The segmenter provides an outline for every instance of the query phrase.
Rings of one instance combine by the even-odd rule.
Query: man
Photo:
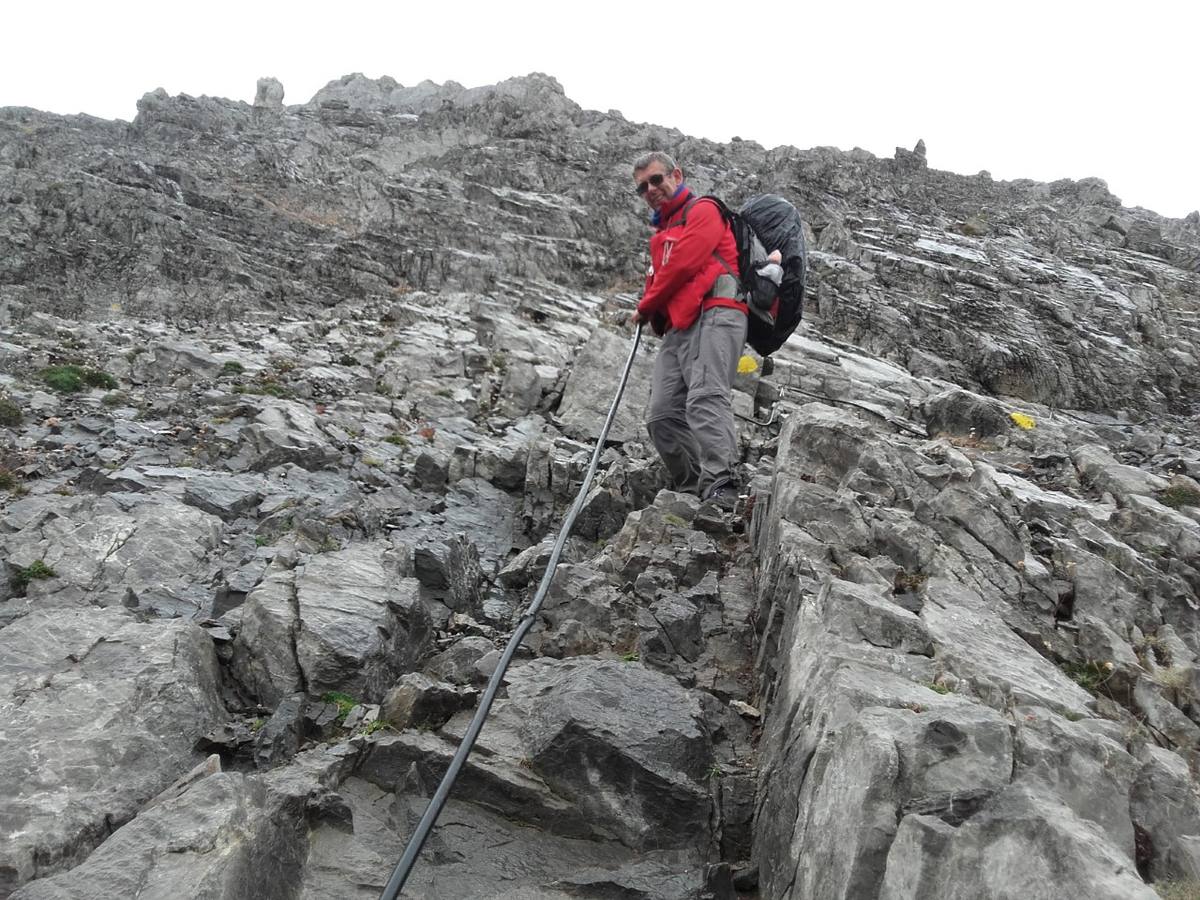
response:
[[[747,307],[738,297],[738,266],[736,241],[717,204],[696,197],[685,185],[682,172],[669,155],[656,151],[643,156],[634,163],[635,189],[653,211],[651,220],[657,229],[650,242],[651,261],[643,296],[631,320],[635,323],[648,322],[663,339],[653,372],[647,429],[669,475],[671,489],[694,493],[729,510],[737,496],[732,470],[738,455],[730,389],[746,334]]]

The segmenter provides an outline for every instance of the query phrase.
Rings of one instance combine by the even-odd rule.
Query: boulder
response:
[[[381,707],[381,718],[388,724],[400,730],[412,727],[439,728],[461,709],[472,705],[478,692],[472,690],[464,690],[445,682],[439,682],[421,673],[408,673],[384,695]]]
[[[185,505],[172,498],[158,494],[146,498],[127,495],[84,496],[42,504],[43,511],[24,520],[28,523],[14,534],[0,535],[0,543],[10,566],[24,568],[40,560],[57,576],[44,586],[47,591],[78,589],[91,603],[154,607],[168,597],[176,601],[167,607],[167,614],[194,614],[212,601],[213,592],[197,583],[209,580],[208,556],[218,545],[222,524],[217,517]]]
[[[622,366],[631,346],[631,338],[605,329],[597,329],[580,351],[573,364],[559,409],[560,426],[567,435],[580,441],[593,442],[597,439],[610,408],[623,370]],[[619,443],[644,437],[644,414],[649,401],[649,389],[652,361],[643,349],[631,370],[628,384],[609,434],[609,440]]]
[[[240,681],[269,707],[284,697],[303,690],[318,696],[335,690],[360,700],[378,702],[398,676],[414,669],[432,641],[432,624],[415,579],[400,577],[390,544],[365,543],[340,551],[314,555],[290,568],[295,561],[285,555],[276,559],[263,582],[248,597],[243,607],[241,628],[233,645],[233,667]]]
[[[211,639],[198,626],[183,621],[140,623],[128,610],[84,608],[34,611],[0,631],[0,895],[6,895],[23,883],[79,864],[115,829],[135,816],[142,805],[202,758],[193,748],[197,739],[227,717],[220,700],[218,664]]]
[[[968,821],[956,827],[930,815],[911,814],[899,822],[879,894],[880,900],[915,900],[932,897],[1016,897],[1044,900],[1061,897],[1063,884],[1076,885],[1085,897],[1109,900],[1157,900],[1157,891],[1142,882],[1131,860],[1102,839],[1094,827],[1054,801],[1039,785],[1013,784]]]
[[[306,753],[290,766],[259,776],[228,772],[208,774],[176,796],[168,797],[118,830],[83,863],[66,873],[32,882],[12,896],[18,900],[64,900],[81,897],[109,898],[136,897],[146,900],[165,900],[182,896],[225,898],[229,900],[281,900],[297,896],[310,848],[309,831],[330,821],[343,831],[349,827],[347,804],[329,790],[346,776],[354,754],[343,747]]]
[[[706,781],[714,757],[698,701],[670,678],[636,664],[586,658],[559,661],[539,660],[524,666],[509,679],[509,701],[524,717],[522,736],[532,768],[560,795],[574,803],[601,828],[631,848],[703,847],[711,837],[712,802]]]
[[[185,504],[217,516],[227,523],[254,512],[263,498],[266,488],[261,477],[242,475],[238,476],[200,476],[189,480],[185,486],[182,499]]]
[[[309,692],[317,695],[336,690],[365,701],[378,702],[398,676],[414,669],[427,650],[433,634],[430,616],[420,597],[417,579],[400,577],[391,556],[391,546],[383,543],[363,543],[344,550],[314,555],[297,568],[295,583],[297,623],[295,634],[295,657]]]
[[[273,561],[261,583],[249,594],[241,609],[240,628],[233,643],[232,668],[238,680],[262,704],[272,708],[284,697],[304,689],[304,677],[296,655],[295,634],[298,627],[298,611],[295,586],[294,557],[280,555]]]

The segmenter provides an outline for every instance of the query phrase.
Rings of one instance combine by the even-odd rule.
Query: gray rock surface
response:
[[[310,754],[288,767],[262,777],[221,771],[203,778],[177,796],[165,800],[136,817],[79,866],[62,875],[33,882],[12,895],[19,900],[63,900],[70,897],[116,898],[120,897],[165,898],[181,896],[239,898],[296,896],[309,852],[309,830],[332,820],[338,828],[348,828],[349,808],[325,785],[338,783],[354,754],[336,750]]]
[[[42,586],[45,594],[70,593],[97,604],[154,607],[165,597],[174,601],[166,614],[192,614],[211,603],[212,595],[201,586],[210,577],[208,556],[217,546],[220,533],[220,519],[167,497],[144,498],[127,494],[70,498],[68,503],[7,517],[6,523],[14,532],[0,536],[0,550],[10,567],[24,568],[40,560],[56,574]]]
[[[1107,446],[1091,446],[1079,422],[1036,411],[1034,432],[1026,436],[1004,404],[893,379],[861,407],[885,412],[888,391],[911,397],[889,405],[899,414],[918,405],[937,441],[874,437],[868,416],[816,402],[794,408],[780,438],[772,484],[758,492],[754,521],[757,544],[769,562],[759,579],[760,669],[765,677],[766,713],[755,842],[762,891],[773,897],[1056,896],[1064,879],[1097,896],[1154,896],[1141,878],[1190,877],[1189,840],[1168,838],[1161,815],[1180,756],[1143,745],[1149,735],[1186,753],[1194,740],[1180,710],[1165,703],[1142,672],[1158,658],[1192,657],[1171,638],[1168,604],[1147,603],[1144,585],[1158,583],[1164,570],[1137,565],[1125,540],[1162,529],[1162,547],[1192,530],[1169,531],[1174,514],[1155,501],[1165,483],[1146,467],[1120,462]],[[953,747],[954,770],[938,766],[928,786],[914,786],[924,763]],[[829,361],[797,361],[797,374],[818,383]],[[897,737],[901,724],[935,717],[938,727]],[[1137,526],[1117,503],[1149,517]],[[1185,835],[1195,830],[1186,814],[1174,824]],[[1157,779],[1156,800],[1147,806],[1145,788]],[[1106,564],[1084,548],[1105,546]]]
[[[1007,182],[930,170],[923,143],[883,160],[863,151],[721,145],[579,107],[545,74],[474,89],[348,75],[294,106],[274,79],[262,79],[253,104],[151,91],[132,124],[0,109],[0,665],[7,778],[0,896],[165,896],[185,880],[204,896],[257,899],[265,889],[290,898],[375,897],[468,724],[474,697],[545,567],[553,534],[574,497],[627,352],[649,229],[628,185],[629,160],[655,145],[678,155],[693,187],[737,203],[751,193],[782,192],[802,210],[811,254],[804,326],[770,361],[737,381],[741,501],[731,517],[669,492],[640,423],[656,339],[648,335],[617,425],[551,591],[409,886],[411,896],[453,898],[606,896],[667,898],[804,897],[1148,896],[1148,884],[1197,877],[1196,751],[1200,744],[1200,468],[1194,386],[1200,379],[1200,216],[1176,221],[1122,206],[1101,181]],[[45,370],[75,363],[90,383],[65,391]]]
[[[602,329],[596,331],[582,349],[572,368],[564,392],[559,412],[564,432],[575,439],[594,442],[599,435],[607,416],[623,370],[623,357],[627,357],[632,343],[631,337]],[[609,439],[619,442],[644,438],[644,413],[648,404],[651,366],[647,359],[632,371],[625,394],[610,431]]]
[[[297,573],[295,583],[297,618],[294,649],[305,687],[315,695],[336,689],[361,699],[378,700],[396,676],[413,668],[424,653],[431,634],[429,615],[418,596],[415,581],[401,578],[388,562],[388,550],[385,545],[367,544],[355,548],[312,556]]]
[[[210,639],[196,625],[183,623],[140,623],[126,610],[83,608],[35,611],[0,630],[0,826],[0,894],[7,895],[25,881],[74,866],[136,814],[139,807],[199,760],[192,743],[226,716],[220,698],[218,664]]]
[[[710,799],[705,780],[713,760],[698,698],[690,697],[671,678],[619,661],[575,660],[529,664],[509,686],[510,701],[522,713],[524,742],[533,770],[542,776],[556,793],[578,806],[583,814],[635,850],[680,847],[703,849],[710,836]]]

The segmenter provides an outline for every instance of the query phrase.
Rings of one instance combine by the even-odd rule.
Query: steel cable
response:
[[[626,386],[641,338],[642,326],[638,323],[634,334],[633,343],[607,417],[602,428],[580,490],[560,530],[538,590],[514,631],[480,700],[479,705],[449,766],[381,895],[379,900],[396,900],[405,884],[428,836],[441,812],[457,778],[481,731],[508,667],[518,647],[533,624],[544,600],[572,526],[582,507],[598,466],[599,460]]]

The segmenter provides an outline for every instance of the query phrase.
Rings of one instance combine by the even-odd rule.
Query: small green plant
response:
[[[399,434],[393,434],[386,436],[383,440],[388,443],[402,447],[409,447],[409,440],[405,435]]]
[[[14,427],[21,424],[23,416],[22,412],[19,406],[6,398],[0,398],[0,425]]]
[[[252,394],[267,395],[282,398],[288,398],[292,396],[292,392],[285,386],[276,381],[273,376],[260,376],[260,377],[249,385],[236,385],[232,388],[232,392],[238,394]]]
[[[74,365],[67,364],[44,368],[40,374],[43,381],[51,388],[61,393],[76,393],[86,386],[114,390],[117,386],[117,380],[107,373],[94,369],[87,369]]]
[[[259,393],[272,396],[279,398],[285,398],[291,396],[290,390],[284,386],[277,383],[268,381],[263,383],[258,389]]]
[[[7,469],[0,468],[0,490],[13,490],[19,483],[15,475]]]
[[[621,654],[621,661],[628,663],[638,662],[640,658],[639,654],[637,650],[630,650]]]
[[[45,368],[41,373],[42,380],[51,388],[62,393],[72,393],[81,390],[83,386],[83,370],[76,366],[65,365]]]
[[[26,587],[34,580],[39,580],[57,577],[57,573],[42,560],[36,560],[28,566],[18,570],[15,577],[16,583],[22,588]]]
[[[1061,667],[1065,674],[1086,690],[1094,694],[1103,690],[1105,686],[1112,677],[1114,667],[1111,662],[1101,663],[1091,660],[1081,663],[1065,663]]]
[[[435,393],[436,396],[444,398],[453,398],[453,391],[449,388],[443,387],[436,390]]]
[[[933,691],[939,694],[945,695],[951,693],[951,688],[941,683],[930,681],[932,682],[925,682],[924,686]]]
[[[256,734],[262,729],[266,722],[264,718],[259,717],[252,721],[249,726],[251,733]]]
[[[349,713],[358,703],[353,697],[341,692],[332,691],[324,694],[321,698],[324,702],[337,704],[338,712],[337,722],[340,726]]]
[[[386,728],[390,728],[384,720],[380,719],[376,719],[367,724],[364,730],[364,733],[369,735]]]
[[[1186,485],[1173,485],[1157,494],[1160,502],[1173,509],[1179,509],[1185,506],[1200,507],[1200,492]]]
[[[255,535],[255,543],[257,547],[262,547],[267,546],[271,543],[271,539],[264,535]]]
[[[381,349],[375,351],[373,355],[375,362],[379,363],[383,361],[386,357],[386,352]]]
[[[705,776],[706,780],[719,780],[724,774],[722,769],[719,763],[714,762],[709,768]]]
[[[110,391],[101,398],[101,403],[107,407],[116,407],[126,402],[126,395],[120,391]]]
[[[84,382],[88,387],[99,388],[112,391],[118,387],[118,383],[114,377],[102,371],[91,369],[85,369],[83,376]]]
[[[508,360],[506,351],[497,351],[492,354],[490,362],[493,370],[500,374],[506,373],[508,368]]]
[[[664,522],[675,527],[682,528],[687,528],[688,526],[686,521],[676,514],[671,513],[667,513],[662,516]]]
[[[236,376],[244,373],[245,367],[240,362],[231,360],[223,363],[220,374],[224,376]]]
[[[348,367],[353,367],[358,365],[358,359],[354,356],[348,353],[340,356],[338,361],[340,365]]]

